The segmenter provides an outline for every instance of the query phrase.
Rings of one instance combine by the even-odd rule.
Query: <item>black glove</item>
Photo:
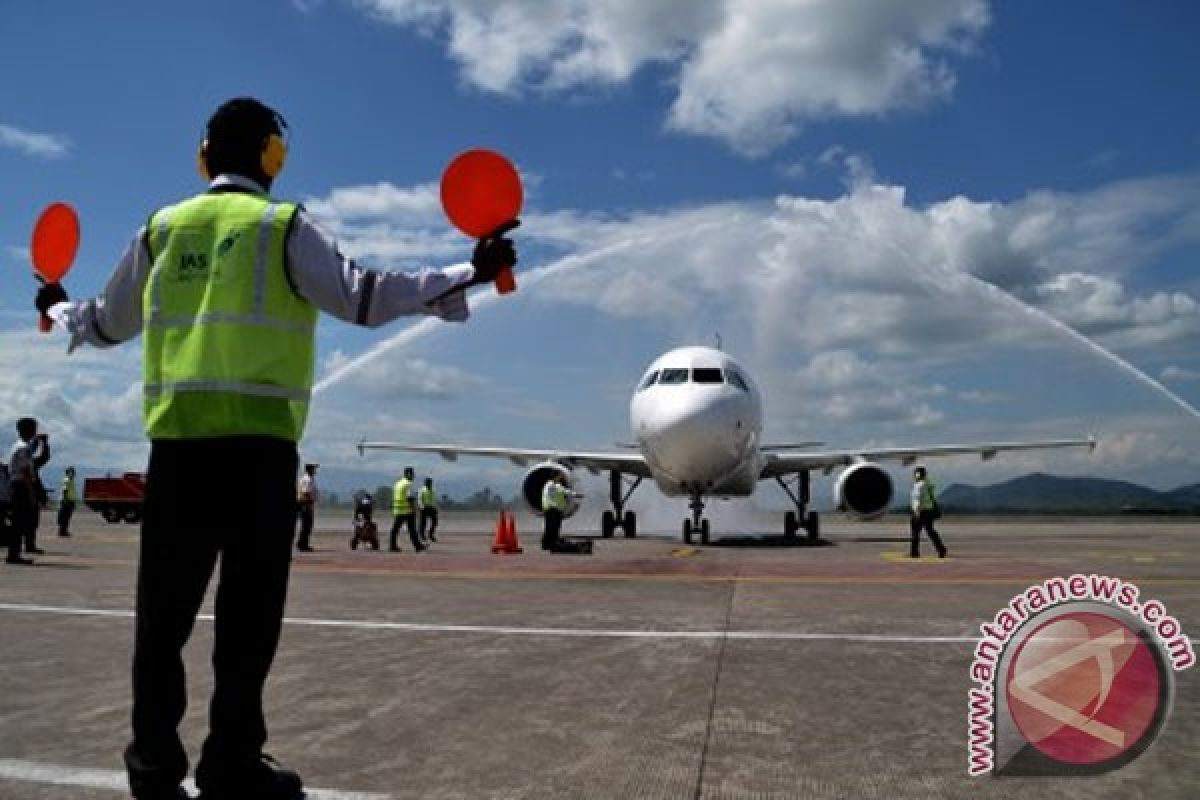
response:
[[[43,316],[54,305],[68,300],[68,296],[64,288],[58,283],[42,284],[37,294],[35,300],[35,307]]]
[[[476,271],[475,276],[471,283],[473,285],[492,283],[501,270],[515,265],[518,261],[513,241],[503,236],[509,231],[519,226],[519,220],[511,220],[484,238],[480,239],[475,248],[471,259]]]

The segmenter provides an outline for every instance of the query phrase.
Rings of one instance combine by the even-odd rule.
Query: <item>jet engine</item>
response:
[[[893,483],[887,472],[876,464],[863,462],[848,467],[838,477],[834,486],[834,501],[838,510],[847,512],[860,519],[874,519],[884,514],[889,508],[893,495]]]
[[[522,496],[531,509],[538,514],[542,514],[542,494],[545,484],[554,477],[561,476],[565,479],[565,484],[568,490],[574,490],[575,486],[573,476],[570,470],[561,464],[551,461],[538,463],[527,471],[522,481]],[[571,517],[579,508],[579,500],[572,496],[565,517]]]

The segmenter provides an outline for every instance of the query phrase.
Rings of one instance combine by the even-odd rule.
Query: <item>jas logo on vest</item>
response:
[[[186,250],[180,255],[179,267],[176,273],[176,280],[181,283],[201,282],[221,278],[221,264],[224,259],[232,250],[240,238],[242,233],[238,232],[226,236],[218,245],[216,249],[216,263],[214,268],[209,257],[209,253],[202,250]]]

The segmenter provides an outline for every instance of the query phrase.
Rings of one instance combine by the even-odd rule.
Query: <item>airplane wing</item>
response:
[[[435,453],[449,461],[455,461],[460,456],[488,457],[508,460],[518,466],[528,466],[538,462],[551,460],[572,468],[583,468],[594,474],[604,471],[616,470],[628,475],[648,478],[652,477],[648,466],[640,453],[581,452],[543,449],[522,449],[498,447],[469,447],[445,444],[411,444],[362,441],[357,446],[361,456],[367,450],[386,450],[421,453]]]
[[[768,479],[807,470],[823,470],[827,472],[838,466],[845,466],[864,461],[898,461],[907,466],[923,458],[970,454],[979,454],[984,461],[994,458],[1000,452],[1027,450],[1084,447],[1094,450],[1097,442],[1093,436],[1085,439],[987,443],[963,445],[936,445],[924,447],[868,448],[845,450],[798,452],[778,452],[768,451],[763,453],[763,467],[759,479]]]

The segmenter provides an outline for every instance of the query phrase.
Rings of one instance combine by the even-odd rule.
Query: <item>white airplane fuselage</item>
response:
[[[761,471],[762,406],[760,393],[746,371],[724,352],[706,347],[685,347],[663,354],[648,367],[631,401],[630,414],[633,436],[660,490],[667,496],[696,495],[747,496],[753,493]]]

